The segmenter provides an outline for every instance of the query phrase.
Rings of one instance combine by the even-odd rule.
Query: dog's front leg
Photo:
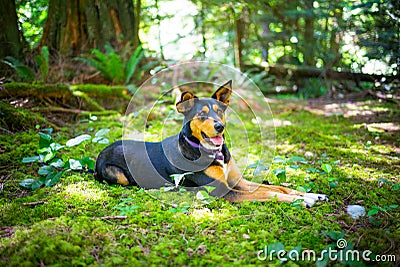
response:
[[[267,201],[275,198],[279,201],[287,202],[291,202],[298,199],[304,200],[303,203],[306,207],[311,207],[316,201],[328,199],[326,195],[309,193],[305,193],[285,187],[269,185],[265,185],[249,181],[243,178],[240,170],[232,158],[227,166],[227,181],[230,188],[232,188],[229,193],[223,197],[233,202],[248,201]]]

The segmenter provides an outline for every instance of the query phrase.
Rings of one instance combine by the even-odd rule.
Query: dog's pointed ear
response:
[[[229,105],[229,102],[232,91],[232,80],[230,80],[227,82],[218,89],[212,96],[212,98],[213,98],[225,104],[225,105]]]
[[[194,105],[194,99],[196,98],[198,98],[191,93],[192,92],[187,91],[182,93],[180,101],[176,103],[176,107],[179,113],[184,113],[190,110]]]

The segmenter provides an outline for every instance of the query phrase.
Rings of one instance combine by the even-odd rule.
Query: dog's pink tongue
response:
[[[224,139],[220,136],[216,136],[216,137],[209,138],[214,145],[216,146],[220,146],[222,144],[223,140]]]

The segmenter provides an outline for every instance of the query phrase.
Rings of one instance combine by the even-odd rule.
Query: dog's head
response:
[[[231,87],[232,81],[229,81],[223,85],[209,98],[198,98],[190,92],[184,92],[181,97],[181,99],[176,105],[178,112],[184,114],[184,124],[187,124],[190,132],[189,135],[197,139],[202,146],[209,149],[217,149],[222,146],[224,141],[223,136],[225,129],[225,112],[229,104],[230,96],[232,92],[232,88]]]

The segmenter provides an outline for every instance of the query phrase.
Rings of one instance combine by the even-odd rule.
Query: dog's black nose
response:
[[[214,126],[215,130],[219,133],[222,133],[225,127],[221,122],[216,122]]]

